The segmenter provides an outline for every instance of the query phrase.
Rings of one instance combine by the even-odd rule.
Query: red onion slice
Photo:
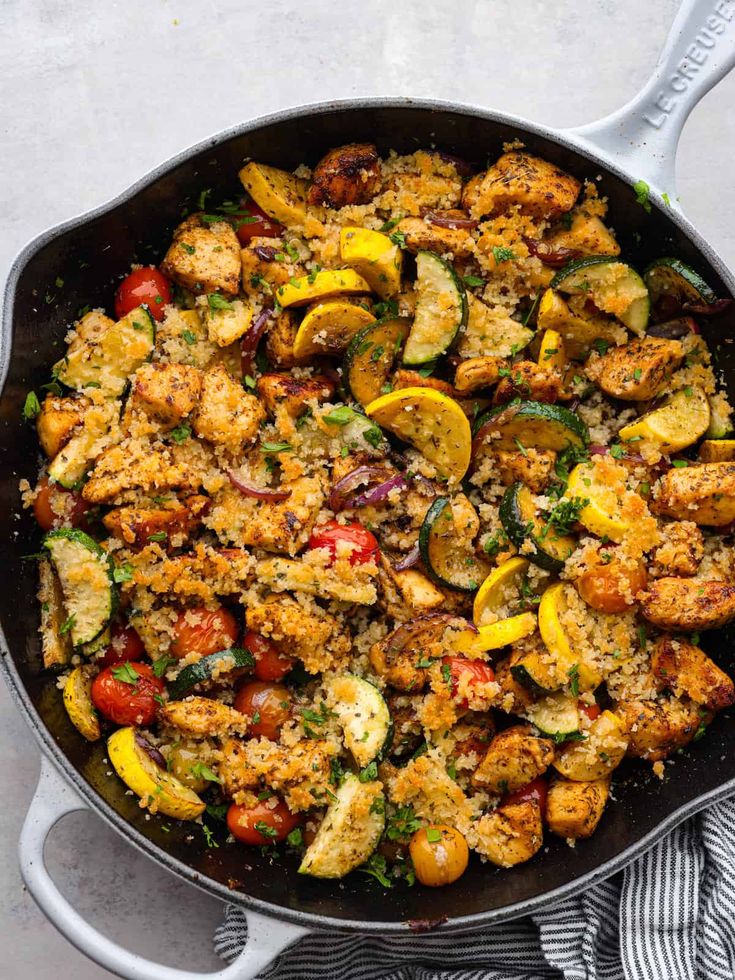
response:
[[[273,309],[265,308],[255,319],[241,339],[241,370],[243,377],[252,376],[254,371],[255,357],[257,348],[271,318],[274,314]]]
[[[142,749],[156,765],[165,770],[167,767],[166,760],[162,753],[142,736],[136,732],[135,737],[135,741],[138,747]]]
[[[455,155],[443,152],[438,150],[437,154],[444,162],[452,164],[456,169],[458,174],[463,177],[471,177],[475,172],[476,168],[470,163],[464,159]]]
[[[253,248],[255,255],[263,261],[270,262],[274,261],[278,251],[274,246],[262,246],[260,245]]]
[[[444,212],[432,209],[428,209],[422,212],[422,216],[428,223],[438,227],[457,230],[472,230],[478,227],[479,221],[468,216],[464,217],[459,211],[455,212]]]
[[[378,481],[384,481],[386,472],[383,467],[364,465],[358,467],[347,474],[333,485],[328,502],[330,509],[336,513],[345,508],[347,504],[348,496],[360,486]]]
[[[666,339],[679,339],[693,333],[698,335],[700,331],[698,325],[692,317],[681,317],[659,323],[652,324],[646,329],[646,335]]]
[[[580,256],[579,250],[563,247],[559,247],[555,249],[540,241],[526,236],[522,236],[523,241],[526,245],[531,255],[539,258],[544,264],[554,268],[561,268],[570,261]]]
[[[378,485],[360,494],[353,499],[349,505],[353,508],[357,508],[374,504],[381,502],[396,488],[404,488],[408,485],[406,479],[400,474],[395,474],[394,476]]]
[[[730,307],[733,302],[733,298],[721,298],[709,304],[684,303],[682,308],[685,312],[703,316],[716,316],[722,313]]]
[[[406,555],[393,565],[393,571],[401,571],[406,570],[414,566],[418,563],[420,555],[419,546],[417,542]]]
[[[286,500],[291,494],[291,490],[280,490],[258,487],[245,483],[234,471],[230,470],[227,474],[231,484],[244,495],[262,500],[267,500],[273,502],[278,502]]]

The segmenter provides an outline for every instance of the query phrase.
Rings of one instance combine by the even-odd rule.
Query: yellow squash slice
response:
[[[735,461],[735,439],[706,439],[701,444],[699,450],[699,460],[703,462],[728,462]]]
[[[476,594],[473,606],[473,620],[476,626],[480,628],[487,624],[487,620],[493,617],[497,618],[498,610],[512,600],[520,588],[529,568],[529,562],[524,558],[514,557],[497,566],[485,579]]]
[[[542,596],[538,612],[538,624],[542,639],[549,652],[555,660],[560,683],[568,683],[572,671],[576,669],[579,691],[594,690],[600,683],[602,678],[597,670],[582,662],[572,649],[562,623],[561,618],[566,610],[566,603],[564,594],[565,586],[562,582],[548,587]]]
[[[342,261],[352,267],[369,282],[373,291],[384,299],[394,296],[400,291],[402,266],[402,251],[387,235],[361,227],[344,227],[340,234],[340,250]]]
[[[303,224],[307,213],[306,199],[307,181],[282,170],[262,164],[250,162],[239,171],[239,177],[244,187],[259,207],[277,221],[285,225]]]
[[[341,295],[350,295],[367,294],[371,292],[370,284],[353,269],[342,269],[340,270],[322,270],[305,276],[294,278],[279,288],[276,293],[279,305],[284,308],[305,305],[314,301]]]
[[[455,645],[458,652],[470,656],[475,656],[485,651],[496,650],[517,642],[533,633],[537,627],[537,618],[532,612],[525,612],[478,628],[477,632],[466,630],[458,634]]]
[[[589,502],[580,510],[578,521],[595,535],[608,538],[613,541],[620,542],[632,528],[622,511],[623,494],[624,489],[604,480],[596,467],[590,463],[579,463],[570,474],[564,497],[571,499],[585,499]]]
[[[551,329],[546,329],[543,334],[537,362],[539,367],[549,370],[555,370],[563,374],[568,362],[566,356],[563,337],[555,330]]]
[[[97,741],[101,736],[100,724],[91,697],[91,687],[92,677],[88,667],[79,666],[71,672],[64,686],[63,693],[63,703],[71,722],[84,738],[90,741]]]
[[[669,453],[679,451],[695,443],[707,430],[710,420],[710,405],[704,390],[696,385],[677,390],[664,405],[646,414],[620,430],[619,437],[622,442],[645,440],[654,444],[664,453]]]
[[[355,334],[368,325],[375,322],[375,317],[365,307],[343,300],[332,300],[314,305],[306,314],[298,329],[293,346],[294,356],[301,358],[316,355],[330,355],[341,354],[346,350]]]

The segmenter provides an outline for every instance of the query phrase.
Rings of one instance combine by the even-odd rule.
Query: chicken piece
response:
[[[246,752],[246,743],[239,738],[229,737],[222,743],[222,758],[219,765],[219,774],[222,781],[222,790],[226,798],[233,798],[235,794],[244,790],[251,790],[258,789],[260,784],[257,772],[249,763]]]
[[[213,307],[211,303],[201,306],[202,321],[206,327],[208,341],[220,348],[226,347],[238,340],[248,331],[253,319],[253,307],[239,299],[224,302],[220,299]]]
[[[552,781],[548,791],[546,807],[546,821],[551,831],[561,837],[570,840],[588,838],[593,834],[601,818],[609,795],[610,779],[606,778],[592,781],[573,782],[557,778]]]
[[[414,254],[421,250],[428,250],[441,255],[449,253],[456,258],[466,258],[472,254],[474,245],[472,235],[464,228],[443,227],[432,223],[427,218],[406,217],[399,222],[395,230],[404,236],[406,249]],[[465,220],[469,217],[465,212],[451,209],[444,211],[433,212],[449,220],[453,218]]]
[[[655,513],[708,526],[723,527],[735,521],[735,462],[716,462],[670,469],[655,486],[652,495],[651,510]]]
[[[652,550],[651,557],[653,564],[649,571],[653,577],[669,576],[679,577],[695,575],[704,555],[704,539],[701,531],[693,521],[686,520],[663,524],[660,529],[662,542]]]
[[[188,736],[197,737],[222,736],[239,732],[246,734],[249,719],[237,710],[211,698],[191,696],[181,701],[170,701],[161,707],[160,718],[163,723],[169,725]]]
[[[494,450],[492,454],[497,462],[497,469],[500,480],[506,487],[517,481],[525,483],[533,493],[541,493],[547,486],[553,477],[557,453],[552,450],[545,450],[528,447],[525,452],[508,450]]]
[[[510,656],[498,661],[495,667],[495,680],[500,688],[500,695],[497,701],[497,707],[507,713],[516,715],[524,714],[525,710],[533,703],[534,699],[528,688],[516,680],[510,670],[524,655],[522,651],[513,651]]]
[[[143,411],[152,419],[168,427],[176,426],[181,420],[189,416],[196,406],[201,392],[202,374],[197,368],[175,363],[164,364],[156,362],[144,364],[136,373],[133,380],[132,401],[133,407]]]
[[[527,346],[533,336],[533,331],[510,316],[507,310],[499,307],[491,308],[469,292],[468,297],[468,318],[466,328],[460,332],[456,345],[458,354],[464,358],[475,358],[487,356],[502,358],[510,357]]]
[[[205,222],[200,214],[193,214],[176,228],[172,242],[161,265],[163,273],[182,286],[198,294],[220,291],[234,295],[239,291],[241,271],[240,246],[231,224],[224,219],[217,222]]]
[[[622,761],[626,754],[629,738],[623,719],[610,710],[604,710],[592,722],[584,733],[585,737],[582,741],[570,741],[556,748],[553,764],[555,769],[566,778],[578,782],[584,782],[607,778]]]
[[[681,341],[654,337],[645,337],[641,339],[635,339],[624,345],[612,347],[602,356],[593,355],[587,363],[585,370],[588,377],[592,380],[608,395],[627,401],[643,401],[653,399],[668,387],[672,373],[681,365],[684,353]]]
[[[655,625],[665,629],[678,630],[687,632],[718,628],[735,619],[735,584],[722,581],[707,581],[669,577],[665,577],[649,582],[647,589],[637,595],[643,616]]]
[[[424,377],[417,371],[406,369],[399,369],[394,373],[393,384],[393,390],[417,386],[422,387],[429,387],[451,397],[455,397],[456,393],[452,385],[440,379],[431,377]]]
[[[660,700],[638,700],[618,701],[613,708],[628,728],[630,738],[627,751],[628,756],[643,758],[650,761],[662,760],[694,739],[712,719],[712,713],[691,701],[673,697]]]
[[[708,709],[716,712],[735,703],[735,685],[729,676],[723,671],[697,646],[684,639],[666,635],[660,637],[656,642],[651,660],[651,666],[654,674],[669,691],[679,698],[686,697]]]
[[[252,773],[268,787],[283,796],[290,810],[296,812],[311,809],[319,802],[326,802],[332,790],[330,782],[333,778],[331,770],[331,760],[337,750],[333,742],[325,739],[308,739],[287,747],[263,738],[251,738],[242,744],[236,760],[234,751],[230,750],[233,760],[232,770],[227,777],[234,786],[237,780],[251,785],[243,786],[245,790],[251,788],[253,780]]]
[[[126,544],[138,548],[146,546],[153,535],[157,537],[163,534],[167,543],[180,547],[200,523],[209,506],[210,501],[208,497],[201,495],[194,495],[179,501],[174,497],[159,507],[153,508],[133,506],[119,507],[108,512],[103,518],[103,523],[109,532]]]
[[[177,459],[172,447],[168,446],[153,450],[147,442],[129,439],[104,451],[98,458],[82,491],[83,498],[93,504],[111,504],[126,494],[136,491],[148,494],[174,489],[198,490],[200,475],[188,465],[185,459]]]
[[[572,212],[569,227],[557,227],[549,235],[544,237],[544,245],[551,251],[570,249],[582,255],[601,255],[618,256],[621,250],[613,234],[596,215],[587,214],[583,207]]]
[[[379,583],[384,599],[388,597],[389,603],[397,603],[401,608],[388,613],[393,617],[402,621],[436,610],[444,604],[444,594],[419,570],[411,568],[400,571],[395,570],[388,559],[381,555],[379,562]]]
[[[85,411],[89,403],[88,399],[81,397],[61,397],[48,393],[45,398],[36,421],[38,437],[42,448],[49,459],[53,459],[57,454],[68,442],[82,423]]]
[[[534,736],[529,726],[523,725],[515,725],[501,732],[493,738],[484,756],[472,777],[472,784],[486,789],[491,793],[501,795],[516,791],[546,771],[554,757],[554,743],[549,739]]]
[[[317,673],[342,666],[351,651],[351,641],[336,618],[316,605],[305,606],[284,595],[271,596],[262,603],[251,603],[246,610],[246,621],[248,628],[269,637],[283,650],[301,660],[309,673]]]
[[[531,361],[518,361],[509,368],[499,368],[501,379],[494,393],[493,404],[498,405],[504,404],[518,397],[538,402],[555,403],[562,394],[562,380],[557,372],[543,368]]]
[[[248,246],[241,250],[241,257],[243,292],[247,295],[262,298],[263,292],[268,296],[274,294],[275,290],[293,278],[305,275],[306,271],[302,264],[295,262],[281,250],[280,241],[270,238],[253,238]]]
[[[471,210],[472,216],[476,218],[498,214],[517,206],[521,212],[545,220],[552,220],[573,208],[581,187],[580,182],[549,162],[522,151],[510,151],[502,155],[486,173],[474,192],[475,196]]]
[[[293,420],[297,419],[310,407],[309,403],[315,401],[321,403],[332,397],[334,393],[334,385],[329,379],[319,376],[308,378],[295,378],[289,374],[263,374],[257,381],[256,390],[269,416],[277,418],[280,414],[284,414]]]
[[[170,557],[162,557],[158,548],[145,552],[136,564],[134,575],[136,586],[168,599],[212,605],[224,596],[239,596],[251,581],[253,574],[253,562],[248,552],[242,549],[217,549],[201,544],[196,544],[193,552]]]
[[[502,358],[494,356],[484,356],[482,357],[470,358],[461,362],[457,366],[455,374],[455,390],[462,395],[467,395],[478,389],[488,387],[494,384],[500,378],[500,370],[503,366],[504,362]]]
[[[380,161],[376,148],[373,144],[352,143],[332,149],[318,163],[313,170],[312,181],[307,197],[308,202],[313,205],[321,205],[332,208],[341,208],[348,205],[361,205],[369,203],[378,191],[381,175]]]
[[[223,365],[219,364],[205,372],[203,377],[199,409],[194,417],[193,426],[197,435],[216,445],[222,446],[233,453],[241,452],[246,445],[256,439],[261,422],[265,420],[265,413],[258,399],[244,391],[243,387],[231,376]]]
[[[309,357],[299,359],[294,354],[294,342],[298,329],[298,323],[295,313],[291,310],[284,310],[272,319],[266,335],[265,344],[266,355],[270,364],[278,370],[288,370],[297,365],[308,361]]]
[[[481,817],[473,827],[478,839],[475,849],[494,864],[506,869],[529,860],[536,854],[543,844],[543,827],[541,810],[537,802],[532,801],[517,803],[508,803]]]
[[[313,528],[325,497],[321,483],[317,478],[302,477],[282,483],[279,489],[290,492],[289,497],[282,501],[261,500],[243,495],[233,487],[225,487],[214,495],[211,509],[205,520],[206,525],[212,529],[224,543],[257,547],[273,552],[294,555],[306,544]]]
[[[375,672],[390,685],[398,690],[417,693],[425,687],[427,679],[427,667],[430,660],[438,658],[446,652],[444,638],[446,630],[453,624],[455,628],[462,629],[461,620],[451,620],[448,616],[430,614],[413,620],[395,629],[382,640],[374,644],[369,651],[369,658]],[[419,662],[427,666],[418,666]]]

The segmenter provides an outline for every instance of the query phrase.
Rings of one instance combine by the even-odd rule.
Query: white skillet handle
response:
[[[704,95],[735,66],[735,0],[683,0],[653,73],[643,89],[626,105],[598,121],[566,131],[591,149],[598,151],[636,179],[644,179],[656,192],[667,192],[673,205],[675,200],[675,155],[681,131],[691,111]]]
[[[214,973],[194,973],[155,963],[122,947],[100,933],[87,923],[60,893],[50,876],[44,862],[44,845],[50,831],[62,816],[88,807],[63,779],[47,759],[43,757],[39,783],[24,824],[19,841],[19,856],[22,876],[33,898],[50,921],[77,949],[101,966],[126,980],[251,980],[259,974],[288,946],[306,934],[307,930],[247,911],[248,941],[242,953],[229,965]]]

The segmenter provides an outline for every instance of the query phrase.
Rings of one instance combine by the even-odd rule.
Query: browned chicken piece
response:
[[[85,411],[89,403],[88,399],[81,397],[61,397],[48,393],[45,398],[36,421],[37,430],[39,441],[43,450],[49,459],[53,459],[62,448],[68,443],[75,431],[82,423]]]
[[[200,396],[202,381],[202,372],[195,367],[174,363],[165,364],[156,362],[144,364],[136,373],[133,383],[132,400],[133,407],[144,411],[149,417],[165,426],[175,426],[192,412],[196,406]]]
[[[454,623],[456,628],[463,628],[460,620],[452,620],[443,614],[428,614],[398,627],[370,648],[369,659],[376,673],[397,690],[415,693],[422,691],[426,684],[428,661],[440,657],[444,650],[443,638],[448,626]],[[427,666],[419,667],[419,662]]]
[[[450,253],[456,258],[466,258],[472,254],[474,246],[473,238],[466,228],[458,227],[445,227],[432,223],[427,217],[406,217],[399,222],[395,230],[405,236],[406,249],[414,254],[421,250],[428,250],[441,255]],[[469,217],[465,212],[454,209],[431,212],[442,220],[450,222],[454,220],[466,221]]]
[[[581,207],[572,212],[569,227],[560,226],[553,229],[550,234],[544,237],[544,246],[553,252],[562,249],[569,249],[581,255],[619,255],[621,250],[613,234],[596,215],[587,214]]]
[[[498,708],[509,714],[521,714],[533,703],[534,699],[528,688],[516,680],[511,673],[512,666],[523,656],[522,652],[514,651],[510,656],[498,661],[495,667],[495,679],[500,688],[501,693],[497,703]]]
[[[169,701],[160,708],[160,717],[162,722],[171,726],[186,735],[194,737],[221,736],[239,732],[245,733],[248,723],[247,717],[233,708],[213,699],[197,696],[192,696],[180,701]]]
[[[461,201],[461,205],[465,212],[473,214],[479,201],[479,193],[485,179],[486,173],[482,172],[472,176],[465,184],[462,191]]]
[[[602,356],[592,355],[586,366],[586,374],[607,394],[622,400],[635,401],[650,400],[666,390],[672,374],[682,363],[684,352],[680,341],[654,337],[644,337],[620,346],[613,346]]]
[[[649,582],[647,590],[637,594],[643,616],[657,626],[670,630],[695,631],[718,628],[735,619],[735,584],[722,581],[704,581],[687,578],[664,577]]]
[[[118,445],[110,447],[99,456],[82,492],[84,499],[94,504],[107,504],[115,502],[116,498],[129,492],[158,493],[173,489],[198,489],[200,476],[188,466],[184,460],[178,460],[171,447],[165,446],[153,452],[148,444],[134,440],[126,440]]]
[[[245,742],[238,738],[229,737],[222,743],[222,757],[219,767],[219,774],[222,781],[222,791],[227,798],[232,798],[236,793],[246,790],[259,788],[259,779],[256,771],[248,762],[245,751]]]
[[[504,730],[494,737],[472,778],[473,785],[487,789],[491,793],[502,795],[513,792],[527,784],[547,770],[554,757],[554,744],[552,740],[538,737],[532,734],[530,727],[525,725],[516,725]]]
[[[309,612],[296,601],[285,595],[271,596],[262,603],[251,603],[246,610],[246,621],[248,628],[269,637],[283,650],[301,660],[309,673],[316,673],[341,666],[351,651],[351,640],[335,617],[315,605]]]
[[[169,557],[149,556],[149,563],[139,563],[135,569],[134,578],[136,587],[145,588],[158,595],[175,600],[200,604],[212,604],[224,596],[239,596],[253,578],[252,560],[247,550],[234,548],[222,549],[196,544],[193,552]]]
[[[662,685],[678,697],[686,697],[696,703],[716,712],[735,703],[735,685],[728,675],[723,671],[697,646],[684,639],[671,636],[661,636],[656,642],[651,660],[653,674],[661,681]]]
[[[499,372],[501,379],[495,390],[493,401],[495,405],[504,404],[518,397],[539,402],[555,403],[562,394],[562,379],[556,372],[543,368],[531,361],[520,361],[505,369],[500,368]]]
[[[705,439],[700,445],[698,456],[699,460],[704,463],[719,462],[735,462],[735,441],[732,437],[725,439]]]
[[[294,812],[312,809],[318,800],[327,800],[332,776],[330,762],[336,750],[332,742],[322,739],[308,739],[287,747],[264,738],[256,739],[250,738],[242,746],[235,776],[239,775],[243,782],[252,782],[252,778],[245,767],[249,765],[251,769],[266,785],[284,797],[289,808]]]
[[[455,389],[459,394],[466,395],[478,389],[488,387],[494,384],[500,378],[500,370],[505,362],[502,358],[494,356],[483,356],[464,360],[457,365],[455,376]]]
[[[239,292],[241,273],[240,244],[230,223],[224,219],[219,222],[205,222],[200,214],[194,214],[181,223],[174,232],[173,240],[161,265],[163,273],[179,284],[197,294],[210,293],[218,291],[233,295]]]
[[[735,520],[735,462],[715,462],[670,469],[653,488],[651,509],[654,513],[713,527],[724,527]]]
[[[691,519],[663,524],[660,529],[663,541],[651,552],[652,565],[649,571],[653,577],[670,576],[678,577],[695,575],[704,555],[704,541],[702,532]]]
[[[602,816],[609,795],[610,779],[606,778],[592,781],[569,781],[556,777],[549,786],[546,808],[546,821],[551,831],[561,837],[570,840],[589,838],[596,829]]]
[[[554,469],[556,461],[556,452],[552,450],[545,450],[528,447],[525,452],[506,450],[494,450],[493,454],[497,461],[497,468],[500,479],[504,485],[508,486],[517,481],[525,483],[533,493],[541,493],[548,485],[554,475]]]
[[[494,215],[514,207],[519,207],[521,212],[545,220],[553,220],[573,207],[581,188],[580,181],[546,161],[523,151],[510,151],[502,155],[493,166],[488,169],[483,178],[468,194],[472,199],[471,215],[477,218]]]
[[[256,397],[246,392],[241,385],[233,378],[221,363],[203,373],[199,410],[193,418],[193,427],[198,436],[216,445],[220,445],[234,453],[238,452],[257,438],[260,424],[266,419],[264,409]]]
[[[285,310],[272,318],[265,339],[265,349],[269,361],[277,370],[288,370],[310,359],[297,358],[294,353],[294,343],[299,324],[296,316],[292,310]]]
[[[388,601],[389,606],[397,605],[401,608],[387,608],[388,614],[401,621],[428,613],[444,605],[444,594],[420,571],[412,567],[398,572],[392,568],[390,561],[381,554],[379,577],[378,583],[384,600]]]
[[[650,761],[662,760],[691,741],[712,719],[712,714],[692,701],[672,697],[659,700],[638,700],[620,701],[615,704],[614,711],[623,720],[629,732],[628,756],[644,758]]]
[[[393,384],[393,390],[411,387],[429,387],[452,397],[456,397],[456,392],[451,384],[440,379],[429,377],[424,377],[416,371],[408,369],[399,369],[394,373]]]
[[[503,867],[508,868],[528,860],[539,850],[543,843],[543,827],[541,810],[537,802],[531,801],[517,803],[506,803],[480,818],[474,826],[478,839],[476,850],[494,864]]]
[[[209,506],[210,501],[208,497],[201,495],[194,495],[181,501],[173,497],[161,506],[153,508],[129,506],[113,509],[104,516],[103,523],[109,532],[128,545],[136,547],[145,547],[149,542],[152,535],[165,535],[165,543],[180,547],[193,531],[200,523]]]
[[[328,378],[317,376],[306,378],[295,378],[289,374],[263,374],[257,381],[256,390],[268,414],[273,418],[282,411],[292,419],[296,419],[302,415],[311,401],[324,402],[334,394],[334,384]]]
[[[262,237],[254,237],[248,246],[242,249],[240,255],[241,259],[243,292],[251,296],[270,292],[285,284],[292,278],[307,274],[304,266],[299,263],[294,263],[284,251],[279,240]]]
[[[360,205],[369,203],[378,191],[381,175],[380,161],[375,145],[352,143],[332,149],[318,163],[313,170],[312,183],[309,189],[307,199],[310,204],[338,208],[350,205]]]

